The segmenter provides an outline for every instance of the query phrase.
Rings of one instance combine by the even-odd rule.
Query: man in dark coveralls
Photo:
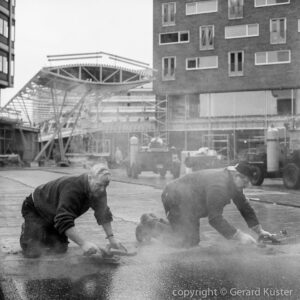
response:
[[[141,222],[138,226],[136,232],[138,240],[148,239],[152,237],[157,237],[161,234],[171,236],[183,246],[189,247],[197,245],[200,240],[199,234],[200,218],[208,217],[209,224],[227,239],[237,240],[244,244],[256,243],[256,241],[252,236],[237,229],[230,224],[223,216],[223,209],[232,200],[250,228],[259,236],[270,237],[275,236],[270,233],[262,229],[255,213],[249,202],[243,193],[243,189],[248,185],[254,171],[252,167],[245,163],[241,163],[235,166],[231,166],[224,169],[211,169],[198,171],[179,178],[167,184],[162,194],[162,201],[168,221],[168,223],[161,220],[150,214],[146,214],[141,217]]]
[[[91,207],[94,211],[94,215],[98,224],[102,226],[105,232],[111,248],[120,249],[125,249],[114,237],[111,224],[113,219],[110,209],[107,205],[107,199],[106,188],[109,184],[110,180],[110,173],[104,164],[97,164],[91,168],[89,172],[78,176],[62,177],[39,186],[24,201],[22,207],[22,215],[25,221],[22,226],[22,231],[20,239],[20,243],[24,256],[33,258],[38,257],[48,249],[55,253],[63,253],[67,251],[69,239],[79,245],[83,251],[83,255],[90,255],[99,252],[99,248],[93,243],[89,241],[84,237],[80,235],[75,226],[75,219],[86,212]]]

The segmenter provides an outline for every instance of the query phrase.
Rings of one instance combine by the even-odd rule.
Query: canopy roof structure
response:
[[[90,101],[97,103],[116,94],[121,93],[150,82],[153,80],[153,69],[149,68],[148,64],[136,60],[130,59],[104,52],[98,52],[94,53],[85,53],[56,55],[48,56],[49,62],[56,61],[80,60],[80,63],[64,64],[57,66],[44,67],[35,75],[25,85],[4,107],[4,109],[16,111],[23,125],[34,127],[48,120],[55,120],[57,127],[50,142],[57,137],[61,141],[61,130],[70,117],[71,118],[78,120],[81,111],[85,104]],[[62,142],[60,142],[60,151],[63,157],[64,150]],[[87,63],[86,61],[92,59],[96,59],[97,63]],[[106,58],[110,63],[105,62]],[[45,152],[43,148],[41,152]]]
[[[147,64],[134,60],[102,52],[92,53],[61,55],[49,56],[50,60],[68,60],[98,58],[102,58],[104,53],[109,59],[132,66],[129,68],[119,65],[97,64],[84,63],[45,67],[40,70],[4,107],[18,112],[23,122],[31,126],[56,117],[58,112],[62,115],[70,114],[84,101],[99,101],[110,96],[133,88],[152,81],[153,75],[153,70],[147,67]]]

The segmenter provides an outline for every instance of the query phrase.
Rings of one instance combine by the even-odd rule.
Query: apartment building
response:
[[[288,131],[298,132],[300,128],[300,2],[295,0],[201,0],[197,1],[185,0],[176,1],[154,0],[153,13],[154,28],[153,33],[153,67],[158,70],[154,86],[154,91],[158,99],[167,99],[169,142],[177,147],[188,150],[195,150],[209,141],[214,146],[221,148],[225,146],[230,148],[233,156],[242,149],[263,143],[266,130],[271,125],[288,129]]]
[[[0,0],[0,98],[1,96],[1,89],[13,86],[14,78],[14,51],[15,29],[15,0]],[[16,119],[12,115],[11,111],[2,110],[0,107],[0,156],[8,152],[12,151],[11,147],[13,147],[15,140],[15,132],[14,128],[17,122]],[[1,98],[0,100],[0,105],[1,107]]]
[[[0,0],[0,89],[12,87],[14,83],[14,54],[15,32],[15,0]]]

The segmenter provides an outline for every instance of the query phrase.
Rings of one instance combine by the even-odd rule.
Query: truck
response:
[[[265,178],[282,178],[284,186],[289,189],[296,189],[300,187],[300,150],[296,146],[292,144],[293,138],[292,140],[293,133],[290,132],[289,143],[285,129],[281,130],[274,127],[270,127],[267,132],[266,139],[266,143],[263,147],[255,149],[250,149],[239,157],[239,161],[243,161],[252,165],[255,169],[255,175],[251,181],[252,185],[259,186],[263,183]],[[284,138],[280,138],[280,131],[284,133]],[[295,140],[299,140],[297,137]]]
[[[128,177],[138,178],[138,175],[145,171],[151,171],[163,178],[166,176],[167,171],[170,171],[174,178],[178,178],[180,175],[180,162],[178,150],[174,147],[170,147],[170,148],[165,145],[158,143],[153,143],[153,147],[152,145],[141,147],[137,138],[138,137],[132,137],[130,140],[130,155],[125,164]]]

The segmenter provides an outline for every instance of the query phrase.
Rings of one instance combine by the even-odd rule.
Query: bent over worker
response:
[[[222,169],[211,169],[203,170],[188,174],[169,183],[165,188],[162,194],[162,201],[169,224],[169,229],[166,223],[152,215],[143,215],[141,218],[141,223],[137,230],[137,238],[143,240],[143,235],[147,237],[156,237],[162,234],[171,234],[184,246],[194,246],[198,244],[200,240],[199,234],[200,224],[199,219],[207,217],[210,225],[214,228],[227,239],[239,240],[242,244],[256,243],[256,241],[252,236],[237,229],[226,220],[223,216],[223,209],[232,200],[249,227],[257,234],[271,237],[272,234],[262,229],[255,213],[248,200],[243,193],[243,189],[249,184],[250,179],[253,175],[253,169],[249,164],[241,163],[240,164]]]
[[[97,164],[87,173],[77,176],[62,177],[39,186],[24,201],[22,207],[22,215],[25,221],[22,226],[22,230],[20,238],[20,243],[24,256],[29,257],[38,257],[47,249],[55,253],[63,253],[67,251],[68,245],[68,238],[81,247],[85,255],[89,255],[97,253],[99,249],[94,243],[89,241],[78,232],[75,226],[75,219],[82,215],[91,207],[94,211],[94,215],[98,224],[102,226],[105,232],[111,248],[120,249],[125,249],[114,237],[111,223],[113,219],[111,211],[107,204],[107,199],[106,188],[109,184],[110,180],[110,173],[104,164]]]

